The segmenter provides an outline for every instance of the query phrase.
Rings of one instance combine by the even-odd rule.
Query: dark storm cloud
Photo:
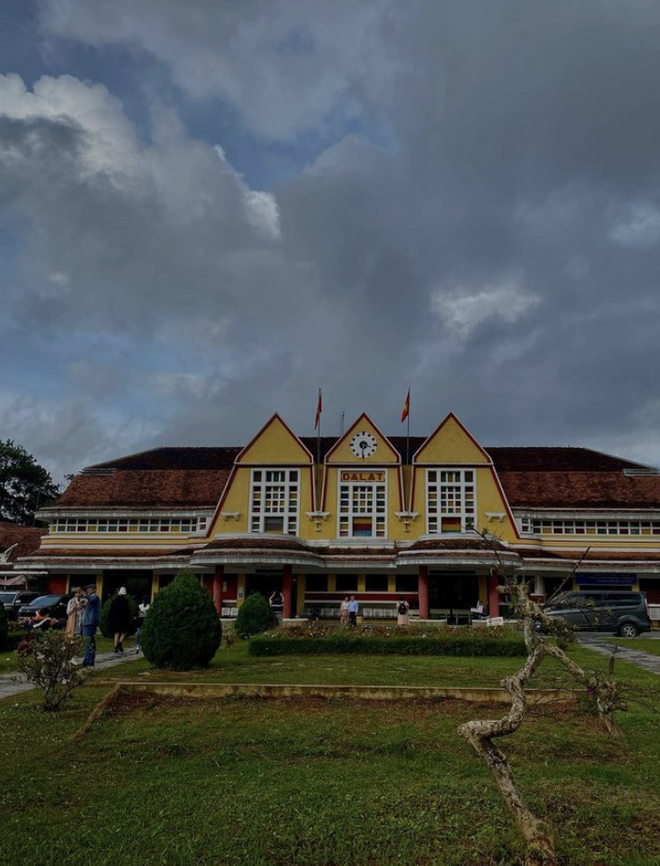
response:
[[[316,388],[323,384],[326,432],[337,432],[340,410],[350,418],[367,409],[384,430],[394,432],[408,384],[412,385],[413,432],[429,432],[446,412],[455,410],[485,444],[589,444],[660,463],[656,384],[660,218],[659,7],[649,2],[480,0],[395,2],[228,3],[116,0],[90,5],[80,0],[40,0],[41,40],[98,50],[98,81],[103,82],[103,48],[119,45],[136,59],[150,112],[137,128],[110,91],[71,78],[45,79],[31,90],[13,78],[0,91],[0,189],[5,195],[4,222],[15,240],[14,281],[3,289],[14,335],[42,326],[55,340],[49,374],[59,377],[58,402],[81,420],[78,455],[159,443],[241,443],[275,410],[302,433],[310,432]],[[298,168],[270,190],[255,190],[200,128],[194,137],[179,119],[195,100],[210,112],[230,112],[263,166],[284,142],[292,165],[300,144]],[[18,375],[0,391],[0,413],[19,437],[50,410],[43,394],[25,396],[17,413]],[[150,94],[148,63],[170,71],[181,105],[166,108]],[[54,455],[61,424],[38,445]],[[305,159],[314,140],[325,142],[311,163]]]

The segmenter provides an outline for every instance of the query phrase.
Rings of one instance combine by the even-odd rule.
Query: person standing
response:
[[[351,596],[349,600],[348,605],[349,622],[352,627],[356,627],[357,623],[357,617],[359,606],[357,601],[354,596]]]
[[[274,590],[269,599],[269,603],[272,611],[277,621],[278,625],[281,625],[283,609],[283,598],[281,593],[278,589]]]
[[[108,624],[111,631],[114,635],[114,653],[124,653],[123,642],[129,630],[130,624],[130,613],[126,589],[122,586],[119,590],[115,598],[111,600],[108,616]]]
[[[101,601],[96,592],[96,583],[91,583],[85,588],[86,594],[86,602],[82,616],[82,627],[81,629],[85,644],[85,651],[82,666],[95,666],[96,642],[95,636],[100,621]]]
[[[409,602],[403,597],[400,598],[397,604],[397,626],[403,626],[408,625],[409,619]]]
[[[345,628],[349,623],[349,612],[348,608],[349,602],[349,598],[346,596],[340,605],[340,625]]]
[[[150,603],[148,598],[144,598],[138,607],[138,611],[136,635],[136,654],[139,654],[141,650],[141,633],[147,613],[150,607]]]
[[[70,637],[81,634],[82,622],[82,613],[85,602],[82,587],[76,587],[74,594],[68,603],[66,608],[67,620],[65,631]]]

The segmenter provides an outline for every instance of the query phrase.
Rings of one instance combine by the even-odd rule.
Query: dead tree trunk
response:
[[[525,641],[528,653],[525,663],[517,673],[503,680],[501,684],[511,695],[511,708],[507,715],[497,720],[471,721],[459,727],[459,732],[486,762],[494,776],[504,800],[515,820],[527,845],[526,866],[557,866],[558,862],[552,832],[548,824],[534,816],[516,785],[506,755],[493,743],[493,739],[510,735],[518,729],[524,720],[527,710],[525,686],[546,657],[551,656],[561,663],[573,678],[594,695],[599,715],[609,733],[618,737],[620,731],[614,720],[614,710],[623,709],[620,686],[615,682],[586,671],[578,665],[558,646],[548,643],[540,628],[565,638],[565,626],[545,614],[540,606],[530,599],[526,582],[513,580],[498,589],[502,592],[510,592],[516,610],[523,619]]]

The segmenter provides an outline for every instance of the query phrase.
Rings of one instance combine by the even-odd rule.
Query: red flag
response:
[[[410,405],[410,390],[409,388],[407,395],[403,408],[400,420],[402,424],[409,415]]]
[[[322,392],[319,387],[318,396],[318,400],[316,409],[314,426],[315,431],[319,425],[320,421],[320,417],[322,413]]]

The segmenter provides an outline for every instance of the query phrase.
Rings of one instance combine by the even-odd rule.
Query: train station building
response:
[[[660,473],[654,468],[579,447],[485,447],[450,413],[428,437],[385,436],[365,413],[340,437],[298,437],[278,415],[273,416],[249,443],[241,447],[163,447],[83,468],[58,500],[38,514],[49,526],[38,550],[23,558],[26,566],[47,574],[50,592],[66,592],[95,578],[106,598],[122,583],[136,596],[152,596],[183,568],[192,570],[208,588],[220,613],[231,617],[250,592],[282,590],[285,617],[307,616],[314,608],[324,617],[336,616],[342,598],[354,595],[366,620],[392,617],[402,595],[421,619],[442,618],[459,623],[480,600],[494,617],[504,612],[507,600],[498,595],[496,569],[511,569],[524,574],[536,596],[544,598],[570,576],[566,587],[645,590],[654,616],[660,618]]]

